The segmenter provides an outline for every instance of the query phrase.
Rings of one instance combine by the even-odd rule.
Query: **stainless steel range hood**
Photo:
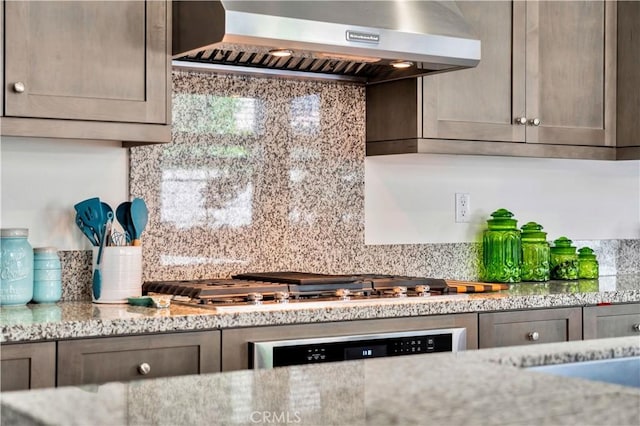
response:
[[[204,67],[219,71],[247,73],[261,72],[302,76],[316,75],[322,77],[374,83],[472,67],[477,65],[480,59],[480,43],[471,32],[455,2],[429,1],[269,1],[173,1],[173,51],[174,65],[190,64],[195,67]],[[291,54],[279,57],[272,54],[279,51]],[[398,68],[392,65],[409,65],[405,68]]]

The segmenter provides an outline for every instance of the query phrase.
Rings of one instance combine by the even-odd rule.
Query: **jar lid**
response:
[[[572,246],[572,241],[566,237],[562,236],[554,241],[555,246],[551,247],[551,251],[557,254],[575,254],[576,247]]]
[[[3,228],[1,229],[0,230],[0,237],[10,237],[8,238],[14,237],[12,238],[21,237],[28,237],[28,229],[26,228]]]
[[[579,259],[588,260],[595,260],[596,256],[593,250],[589,247],[583,247],[578,250],[578,255]]]
[[[516,229],[517,219],[512,219],[513,215],[510,211],[501,208],[491,214],[492,219],[487,220],[490,229]]]
[[[57,254],[57,250],[58,251],[56,247],[36,247],[38,248],[34,248],[34,253],[41,254]]]
[[[546,237],[547,233],[540,231],[544,228],[542,226],[534,222],[529,222],[521,227],[522,233],[522,240],[528,239],[533,240],[542,240],[546,241]]]

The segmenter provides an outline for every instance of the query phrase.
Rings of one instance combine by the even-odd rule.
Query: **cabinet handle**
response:
[[[632,327],[635,332],[640,332],[640,323],[638,324],[634,324]]]
[[[147,375],[150,371],[151,369],[149,364],[145,362],[145,363],[140,364],[137,369],[140,375]]]
[[[529,332],[527,336],[528,340],[532,341],[536,341],[539,340],[539,333],[534,331],[535,332]]]
[[[527,118],[525,117],[519,117],[515,118],[515,124],[522,125],[528,124],[527,123]]]
[[[539,118],[535,118],[530,120],[529,119],[529,124],[533,126],[539,126],[541,122]]]
[[[23,93],[25,90],[25,86],[23,82],[15,82],[13,86],[13,90],[17,93]]]

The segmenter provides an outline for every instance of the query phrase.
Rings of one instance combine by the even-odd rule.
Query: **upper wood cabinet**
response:
[[[524,15],[525,3],[499,2],[460,2],[456,3],[481,40],[482,57],[479,65],[475,68],[425,77],[422,83],[423,121],[422,136],[426,138],[524,142],[526,126],[514,125],[515,117],[525,117],[525,58]]]
[[[617,133],[616,137],[618,154],[619,159],[640,159],[640,108],[640,1],[618,1],[618,34],[617,43],[618,47],[617,56],[618,75],[617,84],[617,122],[616,127]]]
[[[526,132],[526,142],[554,144],[602,146],[613,146],[615,118],[615,61],[609,57],[609,51],[615,59],[616,39],[615,2],[591,1],[535,1],[524,3],[526,7],[526,100],[525,115],[527,119]],[[517,3],[516,11],[523,4]]]
[[[18,2],[4,2],[4,108],[2,126],[3,135],[129,140],[139,142],[166,142],[170,140],[170,82],[171,8],[166,1],[82,1],[66,2],[38,1]]]
[[[367,155],[419,152],[604,159],[615,159],[616,115],[616,81],[617,7],[615,2],[593,1],[555,1],[499,2],[456,2],[482,42],[482,60],[476,68],[367,87]]]

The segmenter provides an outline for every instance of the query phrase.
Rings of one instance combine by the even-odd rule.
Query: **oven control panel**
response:
[[[451,335],[430,335],[426,336],[420,336],[400,339],[398,342],[394,342],[393,349],[393,353],[399,355],[404,355],[420,353],[451,351]]]

